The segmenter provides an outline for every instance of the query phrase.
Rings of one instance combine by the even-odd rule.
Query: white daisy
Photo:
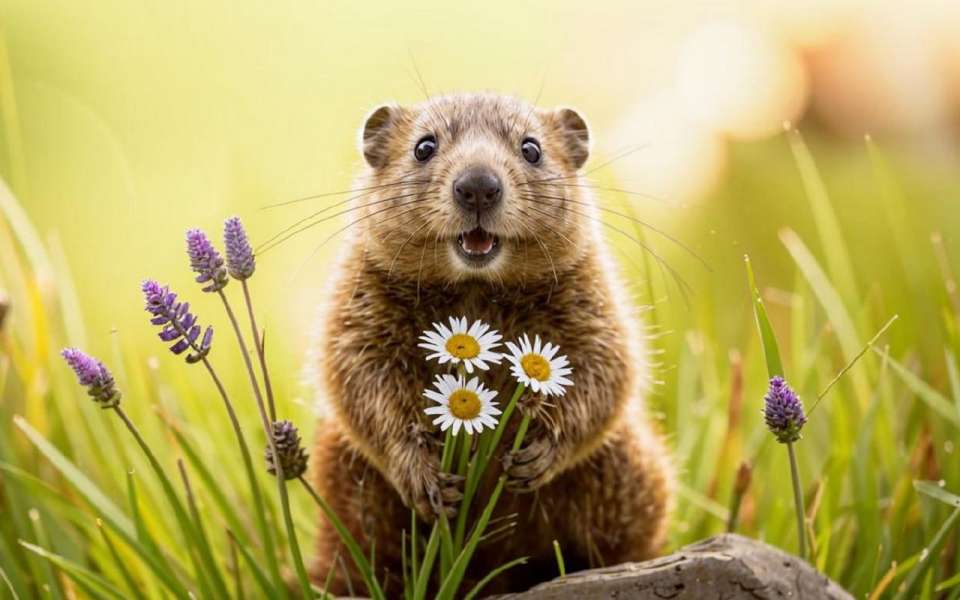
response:
[[[502,337],[496,330],[491,330],[489,325],[478,320],[468,327],[467,318],[449,317],[450,328],[441,323],[433,323],[434,330],[425,331],[419,338],[422,342],[418,346],[432,352],[426,359],[437,359],[441,365],[450,362],[456,364],[461,362],[468,373],[473,373],[474,367],[484,370],[489,368],[488,363],[500,364],[503,355],[494,351]]]
[[[572,381],[566,377],[573,372],[566,355],[556,356],[560,347],[549,343],[542,346],[538,335],[531,345],[528,335],[524,334],[516,343],[506,342],[509,352],[505,357],[510,361],[512,374],[519,382],[524,384],[535,392],[541,392],[547,395],[561,396],[565,393],[564,387],[573,385]]]
[[[476,376],[467,381],[463,375],[444,374],[436,377],[434,388],[425,390],[423,395],[438,404],[424,409],[426,414],[436,416],[432,422],[444,431],[452,427],[455,436],[462,426],[468,434],[481,432],[485,427],[494,428],[497,424],[496,416],[502,414],[493,398],[497,395],[497,391],[487,390]]]

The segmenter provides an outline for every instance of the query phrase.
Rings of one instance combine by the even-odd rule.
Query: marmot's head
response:
[[[451,282],[470,278],[497,281],[533,281],[551,279],[577,261],[590,241],[586,224],[594,207],[577,174],[589,156],[588,126],[576,111],[566,108],[544,110],[515,99],[493,95],[457,95],[432,99],[413,106],[380,106],[369,115],[361,133],[362,154],[370,170],[357,198],[358,224],[367,257],[394,276],[422,282]]]

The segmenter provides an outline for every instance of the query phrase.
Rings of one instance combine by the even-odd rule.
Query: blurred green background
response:
[[[328,197],[265,210],[267,205],[349,188],[360,161],[356,133],[367,111],[384,101],[417,102],[429,94],[488,89],[548,105],[574,105],[592,125],[593,157],[586,167],[602,206],[631,213],[681,240],[709,263],[709,270],[649,229],[644,238],[677,269],[694,291],[686,298],[624,234],[604,228],[638,304],[656,307],[645,313],[660,360],[652,405],[677,453],[682,488],[673,539],[678,545],[722,529],[730,483],[740,459],[756,459],[762,436],[759,403],[765,384],[743,267],[743,254],[750,255],[797,387],[809,402],[893,314],[900,316],[881,341],[917,384],[869,352],[811,422],[804,464],[812,503],[819,485],[826,485],[827,515],[816,522],[822,545],[848,558],[820,564],[856,592],[872,591],[893,559],[916,558],[943,516],[912,495],[910,480],[936,476],[957,492],[956,423],[930,407],[929,392],[960,407],[950,368],[957,347],[955,293],[948,271],[960,262],[960,4],[946,1],[896,2],[484,2],[205,2],[0,0],[0,173],[33,223],[50,263],[5,234],[4,251],[33,266],[40,296],[68,314],[61,339],[132,363],[156,356],[149,368],[181,372],[156,342],[142,312],[138,282],[151,276],[187,293],[203,319],[227,330],[214,300],[195,292],[184,254],[183,232],[196,225],[218,235],[224,216],[242,216],[256,243],[332,201]],[[313,411],[303,372],[312,327],[341,238],[314,250],[344,223],[334,219],[261,256],[254,286],[278,387],[309,435]],[[746,532],[785,547],[792,545],[789,497],[770,493],[748,505]],[[29,347],[41,346],[22,267],[7,259],[0,267],[0,286],[13,300],[8,327]],[[781,456],[768,451],[755,465],[759,488],[770,492],[787,481]],[[180,404],[208,401],[201,375],[192,373],[176,383]],[[226,351],[217,356],[239,388],[243,383],[237,358]],[[797,238],[826,275],[826,283],[802,263]],[[309,537],[312,509],[301,504],[301,525]],[[6,416],[25,397],[10,388]],[[615,227],[634,232],[632,222],[605,214]],[[957,562],[955,536],[941,576]],[[213,439],[210,456],[230,457]],[[40,373],[50,357],[37,350]],[[861,481],[863,469],[875,472],[876,480]],[[38,396],[50,394],[44,374]]]
[[[958,50],[954,37],[958,9],[917,7],[905,16],[879,3],[644,3],[518,2],[472,6],[446,3],[62,2],[4,0],[0,5],[5,56],[2,172],[43,235],[57,238],[75,279],[89,331],[101,337],[114,327],[131,336],[145,335],[137,309],[137,282],[150,275],[183,287],[181,232],[190,225],[216,230],[225,215],[240,214],[260,241],[331,200],[327,198],[264,211],[266,205],[350,187],[359,159],[355,142],[364,114],[379,102],[421,100],[420,76],[431,94],[462,90],[490,90],[579,108],[592,124],[595,166],[627,149],[635,152],[596,172],[595,179],[638,195],[601,194],[604,203],[632,202],[639,216],[672,233],[709,260],[713,273],[704,272],[658,239],[650,242],[673,261],[696,291],[692,309],[675,315],[683,322],[714,294],[721,294],[723,343],[742,344],[742,319],[729,319],[731,309],[741,314],[746,298],[730,281],[739,277],[741,254],[751,252],[772,285],[791,281],[776,234],[783,225],[808,234],[811,224],[798,176],[780,132],[781,122],[792,119],[811,138],[856,260],[859,284],[895,293],[897,302],[922,302],[897,281],[919,286],[933,274],[929,248],[917,246],[908,260],[888,261],[890,230],[861,137],[866,132],[904,163],[911,179],[908,225],[918,236],[942,228],[949,243],[960,226],[956,197]],[[337,243],[329,243],[310,259],[314,246],[343,224],[332,220],[263,257],[260,282],[267,321],[285,363],[301,356]],[[905,42],[927,49],[937,60],[954,52],[952,97],[946,65],[929,89],[909,89],[918,76],[897,81],[895,73],[872,73],[859,88],[820,63],[866,61],[849,68],[860,73]],[[880,33],[891,18],[916,23],[921,40]],[[829,116],[846,109],[863,121],[834,126]],[[889,113],[863,114],[891,94]],[[900,116],[899,103],[914,111],[946,112],[931,116]],[[610,239],[636,255],[625,238],[607,229]],[[922,70],[919,60],[881,69]]]

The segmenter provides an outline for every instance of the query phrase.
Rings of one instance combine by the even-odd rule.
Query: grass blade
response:
[[[47,560],[76,581],[105,595],[121,600],[125,600],[127,596],[112,584],[87,568],[56,554],[50,552],[39,546],[21,540],[20,545],[29,551]]]
[[[792,229],[784,228],[779,232],[779,237],[803,275],[826,313],[835,331],[844,357],[848,363],[853,361],[862,347],[853,321],[841,296],[816,259],[798,235]],[[852,375],[852,381],[861,404],[860,409],[866,409],[863,405],[870,396],[870,388],[865,374],[858,371]]]
[[[266,574],[260,566],[258,562],[246,547],[237,543],[234,533],[228,529],[228,536],[234,541],[234,545],[248,567],[249,567],[255,581],[264,593],[266,598],[274,598],[278,597],[277,593]]]
[[[555,555],[558,568],[559,575],[562,577],[566,575],[566,570],[565,563],[560,544],[555,538],[552,543]]]
[[[128,499],[133,519],[136,529],[136,540],[130,545],[139,551],[141,555],[153,571],[162,581],[173,582],[179,582],[170,565],[158,547],[142,517],[139,504],[137,490],[132,472],[127,472]],[[185,571],[181,566],[180,571]]]
[[[219,571],[208,555],[209,549],[197,527],[191,520],[172,483],[155,455],[133,423],[120,406],[116,406],[112,409],[124,423],[142,450],[159,482],[164,495],[173,511],[184,541],[187,545],[187,550],[194,564],[194,568],[198,581],[202,586],[206,578],[211,578],[217,593],[225,597],[229,594]],[[204,569],[198,562],[207,563]]]
[[[859,297],[856,288],[855,272],[852,266],[849,253],[842,232],[827,191],[814,160],[801,135],[796,129],[790,129],[787,134],[791,150],[794,156],[818,232],[822,248],[827,259],[828,270],[833,281],[838,282],[842,297],[855,300]]]
[[[492,570],[474,586],[464,598],[464,600],[473,600],[482,590],[488,583],[505,571],[516,566],[527,564],[528,557],[522,557],[506,563]]]
[[[13,600],[19,600],[19,596],[16,591],[13,584],[5,571],[1,565],[0,567],[0,580],[2,580],[6,588],[10,595]]]
[[[945,361],[952,394],[956,408],[958,416],[960,416],[960,372],[958,368],[955,354],[949,348],[945,348]]]
[[[14,423],[20,430],[24,432],[30,441],[65,478],[72,484],[88,503],[98,511],[107,520],[126,535],[132,538],[135,534],[133,524],[107,496],[77,467],[25,420],[19,416],[13,416]]]
[[[928,481],[914,481],[914,487],[918,492],[940,501],[954,508],[960,508],[960,496],[947,491],[936,482]]]
[[[103,525],[102,521],[98,518],[97,525],[99,530],[117,569],[120,573],[131,595],[136,596],[141,593],[141,587],[127,567],[125,562],[119,553],[114,543]]]
[[[777,341],[765,309],[764,304],[757,286],[749,257],[745,255],[744,259],[746,267],[756,323],[759,331],[769,377],[783,376],[784,372]]]
[[[958,573],[953,576],[941,582],[936,586],[935,591],[940,592],[947,590],[960,584],[960,573]]]
[[[202,484],[208,491],[239,542],[250,545],[250,538],[244,526],[235,509],[235,503],[227,499],[223,486],[219,484],[204,463],[197,451],[177,425],[165,418],[170,430],[174,436],[178,445],[198,475]]]
[[[912,391],[933,410],[957,426],[960,426],[960,416],[951,402],[899,362],[891,358],[887,358],[893,370],[906,385]],[[879,350],[873,349],[879,354]]]
[[[418,573],[414,593],[414,600],[424,600],[432,573],[432,568],[438,552],[440,535],[439,528],[433,527],[425,549],[420,569]]]
[[[192,488],[182,459],[178,459],[177,463],[185,490],[187,502],[197,543],[197,550],[218,595],[224,597],[230,597],[220,569],[215,559],[209,543],[200,513],[197,507]]]
[[[881,328],[864,346],[857,355],[847,363],[818,395],[808,412],[808,417],[814,410],[820,402],[829,392],[833,387],[859,360],[877,341],[898,318],[898,315],[894,315]]]
[[[900,588],[899,592],[895,598],[899,600],[913,597],[913,589],[931,566],[936,558],[940,556],[940,552],[947,538],[949,533],[960,518],[960,508],[956,508],[939,529],[932,540],[922,552],[917,562]]]
[[[63,595],[60,582],[53,568],[53,564],[49,561],[44,562],[43,574],[46,581],[45,587],[47,594],[56,599],[63,600]],[[30,509],[29,516],[38,545],[45,546],[50,546],[50,541],[43,526],[40,516],[39,511],[35,509]],[[21,540],[21,545],[27,543]]]
[[[356,540],[332,508],[309,484],[304,478],[299,478],[303,486],[321,509],[325,516],[337,532],[342,542],[347,548],[355,564],[362,574],[369,593],[374,600],[381,600],[385,598],[384,594],[372,571],[370,564]]]
[[[17,467],[5,462],[0,462],[0,473],[23,485],[24,489],[33,499],[48,502],[47,507],[56,506],[57,511],[75,523],[79,524],[89,521],[89,516],[79,508],[64,495],[49,483]]]

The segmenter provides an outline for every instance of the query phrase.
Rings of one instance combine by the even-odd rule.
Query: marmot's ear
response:
[[[554,114],[555,122],[561,134],[569,158],[574,169],[579,169],[588,160],[590,149],[590,139],[588,127],[584,119],[575,110],[568,108],[558,108]]]
[[[371,166],[375,168],[381,167],[386,164],[389,154],[387,144],[389,130],[396,125],[396,120],[400,110],[393,106],[383,105],[371,112],[366,119],[362,133],[361,142],[361,149],[366,162]]]

